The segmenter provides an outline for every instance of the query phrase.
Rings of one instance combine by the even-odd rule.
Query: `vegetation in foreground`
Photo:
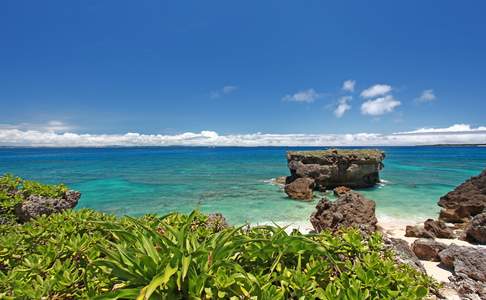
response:
[[[140,218],[118,217],[84,209],[41,217],[24,224],[0,224],[0,299],[423,299],[434,286],[432,280],[408,266],[395,263],[392,252],[385,249],[379,234],[364,236],[356,229],[347,229],[336,234],[326,233],[303,235],[295,231],[288,235],[284,229],[276,226],[246,227],[227,227],[221,218],[204,215],[196,211],[189,215],[173,214],[161,217],[149,215]],[[3,197],[0,203],[1,209],[11,203]]]

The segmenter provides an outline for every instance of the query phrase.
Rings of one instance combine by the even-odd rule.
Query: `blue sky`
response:
[[[468,124],[472,128],[486,125],[486,33],[485,2],[481,1],[219,1],[41,1],[0,1],[0,125],[8,129],[103,134],[123,134],[129,132],[172,135],[188,132],[214,131],[221,135],[255,133],[296,134],[396,133],[424,128],[447,128],[455,124]]]

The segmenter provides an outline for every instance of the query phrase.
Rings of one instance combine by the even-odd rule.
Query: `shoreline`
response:
[[[392,238],[403,239],[410,245],[418,238],[405,236],[405,227],[408,225],[417,225],[421,223],[416,220],[409,220],[391,217],[389,216],[377,216],[378,222],[378,230]],[[448,277],[453,275],[453,273],[445,268],[441,267],[440,262],[434,262],[419,259],[423,265],[428,275],[438,281],[444,283],[450,282]],[[286,227],[285,231],[288,233],[292,232],[293,230],[297,230],[304,234],[310,233],[313,229],[312,225],[308,219],[307,221],[287,222],[282,221],[278,222],[264,222],[253,224],[250,226],[269,225],[277,225],[281,227]],[[472,244],[466,241],[457,238],[453,239],[436,238],[435,240],[448,245],[455,244],[459,246],[465,246],[469,247],[482,248],[486,249],[486,245],[480,245]]]

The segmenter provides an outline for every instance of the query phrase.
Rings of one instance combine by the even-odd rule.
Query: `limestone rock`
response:
[[[477,215],[472,218],[471,222],[470,222],[465,230],[466,239],[471,242],[473,243],[486,244],[486,212]]]
[[[284,189],[286,193],[289,197],[293,199],[304,200],[312,200],[313,196],[314,181],[312,179],[308,178],[297,178],[299,179],[295,180],[288,184],[286,184]]]
[[[81,193],[77,191],[69,191],[61,198],[51,198],[33,195],[31,195],[25,200],[17,206],[15,211],[17,217],[20,221],[25,222],[33,218],[38,217],[42,215],[49,215],[54,213],[58,213],[68,209],[74,208],[77,204],[80,198]]]
[[[345,186],[351,188],[361,188],[374,186],[379,180],[379,172],[383,167],[384,152],[377,150],[368,150],[364,149],[356,150],[341,150],[331,149],[320,151],[288,151],[287,156],[288,165],[291,175],[287,182],[291,182],[300,178],[311,178],[315,183],[315,189],[320,190],[331,189],[340,186]]]
[[[435,237],[440,238],[445,238],[450,239],[455,238],[455,236],[453,230],[446,225],[443,221],[439,220],[427,219],[424,223],[424,229],[427,231],[432,233]]]
[[[438,205],[443,208],[440,213],[440,219],[446,222],[466,222],[474,216],[483,212],[486,207],[486,169],[479,175],[471,178],[448,193],[439,200]]]
[[[435,235],[432,233],[426,230],[425,229],[423,226],[419,225],[415,225],[413,226],[406,226],[406,230],[405,235],[406,237],[410,237],[425,238],[431,239],[435,238]]]
[[[384,236],[384,242],[385,246],[392,249],[396,254],[396,259],[398,263],[402,263],[407,264],[411,266],[420,272],[425,273],[426,271],[423,265],[415,254],[411,249],[406,241],[402,239],[388,237]]]
[[[486,248],[479,248],[459,246],[453,244],[440,252],[439,253],[440,260],[444,265],[453,270],[456,275],[464,274],[466,276],[476,281],[482,282],[486,284]]]
[[[310,220],[315,230],[319,232],[325,229],[330,229],[331,231],[335,231],[342,227],[354,227],[358,228],[362,231],[368,233],[376,231],[377,220],[375,214],[375,202],[366,198],[360,194],[355,192],[349,192],[341,195],[336,201],[332,202],[325,198],[324,198],[317,204],[315,212],[311,215]]]
[[[349,188],[344,186],[341,186],[334,188],[333,192],[335,196],[339,197],[340,196],[351,191],[353,191]]]
[[[430,261],[441,261],[438,255],[440,251],[444,250],[447,246],[444,244],[436,241],[432,239],[418,239],[413,242],[411,247],[416,256],[420,259]]]

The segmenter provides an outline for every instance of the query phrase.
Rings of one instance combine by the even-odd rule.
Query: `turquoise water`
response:
[[[0,173],[10,172],[23,177],[48,183],[63,182],[83,193],[78,208],[87,207],[120,215],[141,215],[147,213],[163,214],[174,211],[187,212],[197,208],[205,212],[222,212],[231,223],[256,222],[293,222],[307,220],[321,196],[317,194],[313,202],[306,203],[288,199],[280,187],[269,183],[270,178],[288,174],[284,152],[290,149],[316,149],[312,148],[236,148],[170,147],[166,148],[58,148],[54,149],[38,148],[0,148]],[[378,216],[416,220],[420,220],[438,213],[437,199],[471,176],[478,174],[486,165],[486,147],[382,147],[387,156],[381,178],[386,182],[374,188],[360,191],[376,201]]]

